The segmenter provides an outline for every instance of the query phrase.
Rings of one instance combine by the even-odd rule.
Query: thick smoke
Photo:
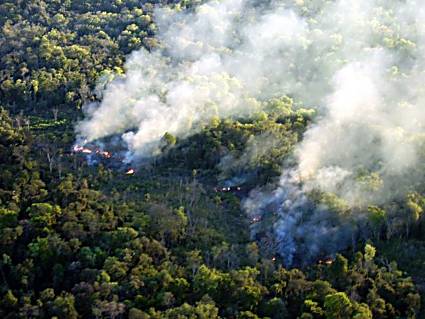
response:
[[[259,111],[261,107],[259,101],[287,93],[296,96],[305,96],[307,101],[312,101],[306,93],[306,89],[321,91],[322,79],[307,78],[315,71],[316,65],[304,63],[309,55],[308,23],[284,3],[259,9],[246,0],[227,0],[219,2],[210,2],[200,6],[193,13],[177,12],[167,9],[156,9],[156,20],[161,48],[150,52],[144,49],[135,52],[127,59],[125,76],[112,81],[105,90],[100,105],[92,105],[86,108],[87,119],[78,125],[77,131],[82,140],[92,141],[113,134],[121,134],[128,147],[132,157],[148,157],[157,152],[161,143],[161,139],[166,131],[181,138],[194,133],[214,118],[247,117]]]
[[[309,194],[316,190],[337,195],[351,208],[381,203],[405,194],[420,175],[415,170],[422,155],[419,151],[423,144],[425,112],[424,106],[425,10],[420,0],[294,0],[263,2],[243,0],[210,1],[191,12],[176,12],[170,9],[157,8],[156,21],[161,48],[151,51],[143,49],[133,53],[128,59],[125,76],[115,79],[105,88],[101,104],[87,107],[87,119],[78,125],[77,132],[81,138],[91,141],[119,133],[128,146],[130,158],[148,157],[158,153],[163,135],[167,132],[179,137],[185,137],[195,133],[215,118],[248,117],[259,111],[267,99],[288,94],[299,103],[318,108],[320,116],[306,133],[295,154],[297,165],[283,174],[278,188],[274,192],[253,193],[244,206],[252,216],[263,214],[272,205],[276,215],[274,227],[276,249],[289,265],[297,258],[309,260],[322,253],[331,253],[348,245],[355,230],[354,222],[363,216],[350,213],[340,216],[328,204],[313,205]],[[304,251],[305,257],[300,257],[300,251]]]
[[[336,60],[345,60],[339,67],[332,71],[326,96],[315,102],[322,107],[322,116],[306,133],[296,152],[297,166],[282,175],[279,186],[275,191],[267,193],[253,193],[244,206],[252,216],[267,215],[272,204],[279,206],[272,210],[276,217],[274,229],[276,248],[287,265],[302,262],[310,262],[321,255],[331,254],[347,247],[360,232],[366,217],[363,213],[369,204],[382,204],[389,200],[397,199],[414,189],[414,183],[423,178],[420,162],[423,157],[420,151],[424,141],[424,85],[421,80],[424,76],[424,24],[421,20],[424,12],[417,1],[358,1],[349,6],[347,1],[336,1],[322,11],[323,15],[332,26],[324,33],[341,35],[341,46],[334,56]],[[319,201],[314,196],[318,191],[326,194]]]
[[[341,248],[341,243],[349,243],[354,233],[359,232],[353,221],[353,216],[339,216],[327,205],[317,205],[308,198],[306,189],[302,185],[297,171],[293,170],[284,173],[281,178],[279,186],[276,190],[267,194],[253,191],[245,203],[246,212],[253,217],[266,221],[271,217],[274,222],[273,227],[273,240],[267,244],[273,247],[264,247],[268,252],[271,248],[272,253],[279,253],[286,265],[290,266],[294,264],[306,264],[312,262],[319,256],[328,256],[333,254]],[[259,232],[255,224],[253,230],[254,234]],[[363,217],[356,215],[356,220]]]

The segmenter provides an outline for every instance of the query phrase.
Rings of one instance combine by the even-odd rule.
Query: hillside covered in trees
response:
[[[365,162],[355,168],[355,184],[338,183],[336,188],[302,188],[290,178],[301,142],[312,138],[311,127],[319,127],[326,113],[319,107],[302,103],[298,95],[280,91],[278,95],[241,98],[248,114],[238,111],[222,116],[217,100],[204,102],[213,116],[201,119],[188,134],[182,134],[181,129],[163,133],[147,157],[144,148],[127,149],[118,136],[131,130],[125,127],[80,146],[81,122],[97,119],[91,109],[121,90],[120,82],[136,63],[128,65],[125,61],[137,59],[137,51],[152,57],[161,49],[173,57],[160,21],[156,22],[157,8],[166,8],[175,14],[195,19],[204,1],[76,0],[62,1],[32,1],[4,0],[0,7],[0,318],[168,318],[172,319],[243,318],[357,319],[423,318],[425,287],[425,192],[423,131],[413,129],[408,141],[414,141],[419,164],[405,164],[402,176],[396,169],[384,170],[385,162],[370,149],[373,165]],[[374,41],[394,51],[402,61],[414,61],[414,45],[399,32],[403,27],[393,24],[393,10],[379,12],[389,24],[375,27],[386,36],[374,36]],[[292,225],[300,230],[293,237],[298,249],[289,257],[286,253],[286,237],[279,237],[279,231],[291,222],[285,214],[291,215],[294,208],[305,214]],[[283,1],[314,25],[319,1]],[[390,68],[396,86],[410,76],[406,70]],[[224,76],[226,89],[241,88],[234,79]],[[145,94],[136,90],[133,97],[118,102],[129,105]],[[352,197],[345,197],[347,185],[360,188]],[[368,200],[352,203],[358,194],[369,194]],[[158,103],[171,98],[160,90]],[[372,136],[368,146],[375,145],[381,136]],[[153,72],[148,64],[142,66],[148,77]],[[369,119],[375,114],[371,112],[358,115]],[[336,249],[334,242],[349,242]],[[313,72],[299,77],[315,78]],[[302,47],[313,51],[306,40]],[[405,115],[412,108],[403,104]],[[317,249],[310,248],[316,237]],[[200,81],[195,75],[188,83]],[[296,204],[287,207],[288,198]],[[409,122],[413,127],[421,118]]]

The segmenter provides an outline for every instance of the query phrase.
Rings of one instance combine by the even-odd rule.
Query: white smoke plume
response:
[[[161,48],[150,52],[144,49],[135,52],[127,59],[125,76],[117,78],[106,87],[101,104],[88,107],[86,119],[78,125],[77,132],[82,140],[92,141],[111,135],[120,134],[128,146],[130,158],[148,157],[156,154],[161,146],[161,139],[166,132],[182,138],[195,133],[215,118],[248,117],[262,109],[262,101],[282,95],[290,96],[301,104],[318,107],[320,117],[308,130],[296,151],[297,167],[283,174],[278,188],[272,193],[256,193],[244,204],[250,215],[263,214],[266,207],[272,203],[276,208],[277,219],[274,226],[277,249],[290,266],[297,253],[304,250],[309,260],[323,252],[329,253],[348,246],[352,222],[357,216],[335,216],[327,206],[312,208],[307,194],[313,190],[334,193],[352,207],[381,203],[401,195],[420,177],[418,173],[424,144],[425,96],[425,10],[420,0],[293,0],[271,1],[224,0],[206,2],[191,12],[178,12],[165,8],[156,9],[156,21]]]
[[[121,134],[133,157],[149,157],[158,151],[162,137],[166,132],[182,137],[195,133],[214,118],[247,117],[260,110],[261,105],[258,101],[287,92],[295,95],[306,92],[299,77],[305,77],[304,69],[313,69],[313,65],[302,66],[300,53],[307,54],[308,40],[307,23],[291,9],[286,8],[284,3],[266,8],[257,8],[245,0],[211,1],[198,7],[194,13],[177,12],[164,8],[156,9],[156,20],[161,48],[150,52],[144,49],[135,52],[127,59],[125,76],[112,81],[103,93],[101,104],[86,107],[86,119],[76,127],[81,140],[93,141],[113,134]],[[321,86],[322,81],[318,79],[312,81],[305,79],[305,83],[311,87]]]
[[[253,216],[268,214],[268,206],[279,204],[273,213],[277,215],[273,229],[276,248],[287,265],[312,261],[321,255],[331,254],[349,246],[365,223],[367,205],[384,203],[401,197],[414,188],[416,182],[423,180],[423,156],[425,113],[424,104],[425,100],[423,79],[425,74],[424,53],[424,24],[422,20],[424,11],[418,1],[356,1],[349,6],[347,1],[336,1],[322,11],[335,34],[341,35],[341,50],[334,56],[346,60],[332,74],[328,82],[330,86],[325,97],[317,102],[322,107],[322,116],[306,133],[296,152],[297,166],[282,175],[279,186],[275,191],[267,193],[253,193],[245,203],[246,210]],[[315,190],[336,195],[318,206],[309,194]],[[328,29],[325,34],[333,34]]]

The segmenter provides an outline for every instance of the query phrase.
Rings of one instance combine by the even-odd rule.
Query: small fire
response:
[[[103,157],[107,159],[111,158],[112,156],[112,154],[110,152],[106,151],[98,151],[97,153]]]
[[[75,145],[73,148],[73,151],[76,153],[80,153],[91,154],[92,152],[92,150],[79,145]]]
[[[260,222],[262,218],[260,217],[262,216],[254,216],[251,220],[251,224],[254,224]]]
[[[321,261],[320,259],[318,263],[324,265],[332,265],[333,263],[333,259],[331,258],[327,258],[322,260]]]
[[[79,153],[77,152],[82,152],[82,151],[84,148],[83,147],[79,145],[75,145],[73,148],[73,151]]]
[[[134,169],[130,169],[124,174],[129,175],[134,175],[135,174],[135,170]]]
[[[112,154],[110,152],[101,150],[102,149],[96,149],[94,152],[92,149],[78,145],[73,146],[73,150],[75,153],[79,153],[88,154],[96,153],[96,155],[100,156],[106,159],[110,159],[112,156]]]
[[[237,186],[238,187],[232,186],[230,187],[216,187],[214,188],[215,192],[223,192],[221,193],[234,192],[241,191],[241,187]]]

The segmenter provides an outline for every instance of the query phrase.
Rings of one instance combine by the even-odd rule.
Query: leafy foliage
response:
[[[90,167],[85,158],[69,151],[74,140],[73,126],[83,104],[97,99],[95,84],[104,85],[114,76],[121,74],[125,55],[142,46],[150,49],[160,44],[154,37],[156,28],[152,18],[155,1],[118,0],[114,1],[3,1],[0,5],[0,68],[0,101],[5,108],[0,110],[0,318],[323,318],[413,318],[420,313],[420,296],[412,280],[385,257],[397,258],[400,264],[414,273],[416,282],[423,282],[424,187],[419,187],[400,202],[365,208],[365,231],[370,231],[373,243],[353,243],[365,251],[337,256],[332,260],[302,269],[284,269],[279,261],[261,249],[249,233],[250,220],[240,210],[240,201],[251,189],[277,179],[285,161],[290,161],[294,146],[314,116],[314,111],[296,108],[290,98],[283,97],[265,101],[265,112],[247,120],[214,120],[198,134],[183,140],[165,133],[163,155],[139,167],[136,176],[127,176],[106,161]],[[331,193],[312,193],[311,198],[342,215],[348,208],[344,201]],[[220,187],[234,175],[243,176],[239,191],[221,192]],[[369,188],[379,187],[379,176],[360,176]],[[171,1],[176,9],[195,6],[199,1]]]

